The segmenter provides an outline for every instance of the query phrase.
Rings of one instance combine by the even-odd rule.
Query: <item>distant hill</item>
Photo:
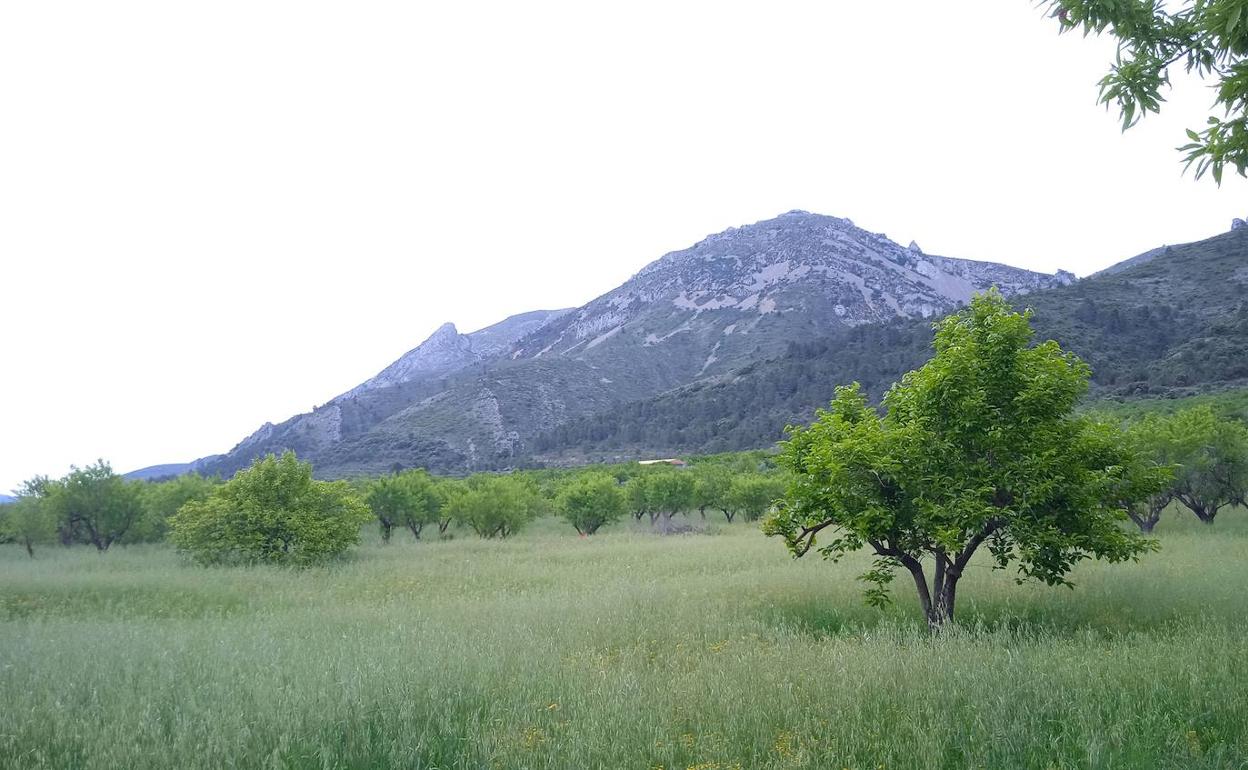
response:
[[[995,285],[1012,296],[1073,283],[1073,274],[1046,275],[1004,265],[931,255],[858,228],[846,219],[797,211],[717,234],[652,262],[621,286],[577,309],[528,313],[466,336],[449,323],[373,378],[310,412],[278,424],[266,424],[223,456],[205,464],[205,471],[230,475],[261,454],[291,449],[310,461],[321,476],[341,476],[417,466],[443,471],[495,469],[514,465],[533,455],[539,435],[560,425],[628,409],[630,405],[703,380],[728,377],[752,363],[784,355],[791,342],[852,335],[857,329],[939,316],[965,302],[976,291]]]
[[[16,498],[11,496],[7,495],[0,494],[0,504],[6,504],[11,503],[16,501]]]
[[[1108,270],[1075,284],[1017,297],[1016,306],[1033,308],[1038,339],[1052,338],[1084,358],[1093,368],[1093,398],[1171,397],[1229,388],[1248,382],[1248,229],[1240,229],[1196,243],[1167,247],[1118,270]],[[902,320],[865,326],[792,341],[782,355],[648,399],[555,425],[534,440],[532,462],[561,462],[675,452],[715,452],[767,446],[781,437],[784,424],[810,421],[816,408],[826,405],[836,385],[858,380],[876,399],[906,371],[922,364],[931,354],[931,322]]]
[[[143,468],[123,474],[124,478],[150,481],[171,478],[192,472],[203,472],[204,466],[220,459],[222,455],[214,455],[186,463],[179,463],[155,465]]]

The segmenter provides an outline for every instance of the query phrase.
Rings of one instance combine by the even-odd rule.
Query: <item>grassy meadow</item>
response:
[[[461,532],[453,540],[415,543],[402,531],[388,547],[370,539],[341,564],[314,570],[193,567],[166,546],[45,549],[32,562],[18,546],[0,546],[0,768],[698,768],[1248,768],[1248,513],[1236,509],[1207,528],[1189,515],[1169,514],[1157,530],[1163,550],[1129,566],[1081,565],[1075,591],[1014,584],[1012,575],[977,566],[960,586],[959,628],[934,639],[924,629],[908,582],[895,583],[896,606],[881,612],[863,606],[856,576],[866,558],[832,566],[812,556],[797,562],[750,524],[715,524],[707,534],[664,537],[621,525],[586,540],[561,522],[546,519],[506,542],[482,541]]]

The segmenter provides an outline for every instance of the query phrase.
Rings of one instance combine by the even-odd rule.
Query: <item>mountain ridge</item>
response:
[[[1053,339],[1088,362],[1093,369],[1092,397],[1113,400],[1147,397],[1175,397],[1244,386],[1248,375],[1248,227],[1191,243],[1167,246],[1124,261],[1122,270],[1105,270],[1073,284],[1015,298],[1016,307],[1032,309],[1037,340]],[[835,385],[859,381],[874,400],[905,372],[922,364],[931,354],[931,325],[919,319],[859,327],[839,335],[793,341],[783,355],[607,412],[584,416],[550,429],[533,440],[533,462],[557,463],[624,459],[632,453],[718,452],[765,446],[781,438],[784,424],[809,422],[817,408],[827,405]]]
[[[851,220],[798,211],[713,234],[687,248],[670,252],[644,266],[625,283],[577,308],[521,314],[465,336],[449,323],[370,379],[312,411],[275,425],[267,423],[207,467],[228,476],[262,453],[292,449],[312,462],[321,475],[351,475],[419,465],[446,471],[507,467],[528,453],[536,435],[566,421],[654,396],[704,378],[720,376],[783,351],[789,341],[829,330],[842,330],[904,318],[932,318],[963,304],[973,292],[997,284],[1007,295],[1022,294],[1074,282],[1072,273],[1049,275],[1001,264],[930,255],[854,226]]]

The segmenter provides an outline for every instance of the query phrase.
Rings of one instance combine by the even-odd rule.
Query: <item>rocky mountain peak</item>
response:
[[[444,323],[419,345],[406,353],[372,378],[333,400],[357,397],[364,392],[446,375],[459,371],[474,363],[499,355],[526,334],[565,311],[535,311],[510,317],[503,321],[470,334],[461,334],[453,322]]]
[[[619,355],[622,348],[658,347],[674,340],[698,338],[714,350],[696,370],[703,375],[740,361],[761,343],[772,338],[905,317],[931,317],[964,303],[976,292],[996,285],[1007,296],[1065,283],[1068,276],[1052,276],[1003,265],[924,254],[915,243],[908,249],[881,235],[857,227],[848,219],[794,210],[773,218],[712,234],[687,249],[671,252],[646,266],[624,285],[554,322],[523,342],[515,355],[526,357]]]

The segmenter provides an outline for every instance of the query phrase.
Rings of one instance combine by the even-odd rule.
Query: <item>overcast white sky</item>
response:
[[[1220,188],[1180,175],[1182,128],[1201,125],[1212,94],[1197,84],[1172,94],[1168,113],[1124,135],[1094,97],[1112,51],[1106,42],[1059,35],[1030,0],[590,3],[162,2],[3,3],[0,21],[0,491],[35,473],[57,474],[103,456],[120,471],[224,451],[261,424],[305,411],[370,376],[449,319],[466,332],[524,310],[579,305],[617,285],[649,261],[717,231],[799,208],[841,216],[934,253],[1086,274],[1151,247],[1212,236],[1248,212],[1247,187],[1238,178]]]

